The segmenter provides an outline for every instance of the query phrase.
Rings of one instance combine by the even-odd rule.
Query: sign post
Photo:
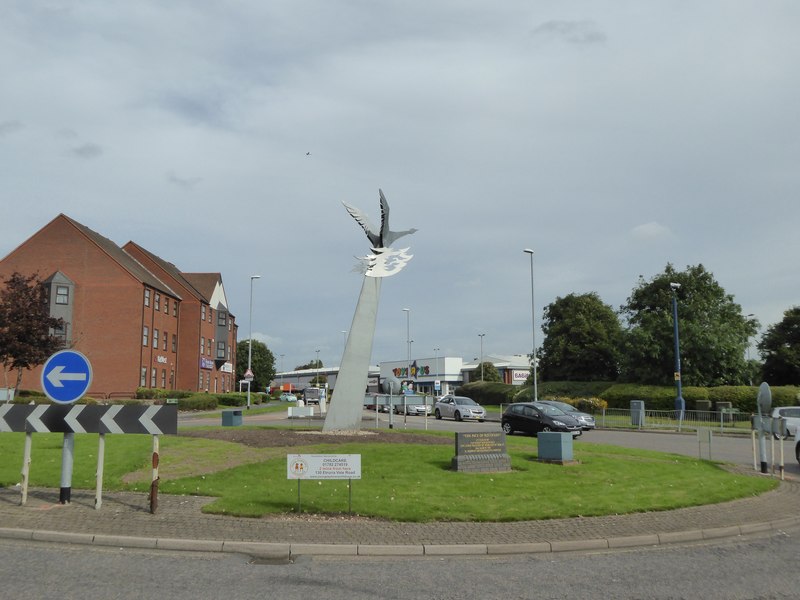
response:
[[[86,392],[91,384],[92,378],[92,371],[91,366],[87,358],[79,352],[71,350],[62,350],[50,356],[43,366],[41,378],[42,388],[47,396],[53,401],[59,404],[70,404],[80,399]],[[74,432],[63,432],[61,480],[59,498],[60,504],[68,504],[71,500],[71,485],[74,457]]]

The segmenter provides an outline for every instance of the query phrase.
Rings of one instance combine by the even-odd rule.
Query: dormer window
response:
[[[61,305],[69,305],[69,286],[57,285],[56,290],[55,303]]]

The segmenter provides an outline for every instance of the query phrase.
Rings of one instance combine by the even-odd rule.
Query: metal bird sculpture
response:
[[[389,227],[389,205],[381,189],[379,189],[381,212],[381,225],[379,230],[375,227],[367,215],[360,210],[343,202],[348,213],[352,216],[365,232],[373,249],[378,248],[390,248],[395,241],[403,236],[415,233],[418,230],[414,228],[402,231],[392,231]]]

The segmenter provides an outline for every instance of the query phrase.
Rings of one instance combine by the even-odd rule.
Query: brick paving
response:
[[[749,531],[768,530],[800,526],[800,482],[786,480],[775,490],[762,495],[720,504],[661,512],[506,523],[401,523],[359,518],[334,518],[296,517],[251,519],[202,514],[201,507],[212,499],[200,497],[160,495],[157,515],[150,514],[146,493],[105,492],[101,510],[94,510],[94,491],[72,490],[72,503],[65,505],[58,504],[58,489],[30,489],[26,506],[19,506],[19,488],[0,488],[0,537],[23,537],[25,532],[59,532],[139,538],[299,544],[354,545],[506,545],[531,544],[547,541],[555,550],[555,544],[589,540],[606,540],[639,536],[646,541],[656,535],[678,538],[681,532],[709,532],[737,534],[745,528]]]

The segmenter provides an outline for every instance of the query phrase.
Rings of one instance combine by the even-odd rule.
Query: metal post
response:
[[[538,401],[538,379],[536,353],[535,319],[534,288],[533,253],[535,252],[531,249],[527,248],[523,251],[530,255],[531,292],[532,333],[532,345],[531,362],[533,367],[534,385],[534,401]]]
[[[248,371],[250,371],[252,366],[252,311],[253,289],[253,283],[254,279],[259,279],[261,275],[250,275],[250,291],[249,314],[249,320],[248,327],[249,325],[248,342]],[[248,382],[247,401],[246,408],[249,410],[251,406],[251,401],[250,386]]]
[[[74,448],[74,433],[70,432],[63,433],[62,454],[62,464],[60,488],[59,501],[62,504],[69,504],[71,501],[71,486],[74,458],[73,460]]]
[[[24,448],[23,464],[21,474],[22,478],[21,485],[21,494],[20,505],[25,505],[27,501],[28,484],[29,480],[29,473],[31,460],[32,432],[26,432]]]
[[[407,378],[410,385],[411,379],[410,340],[410,316],[411,308],[403,308],[402,310],[406,313],[407,319],[407,334],[406,338],[407,352]]]
[[[102,507],[102,489],[104,469],[105,434],[106,433],[99,433],[98,452],[96,476],[96,485],[95,508],[97,511]]]
[[[152,471],[151,483],[149,500],[150,502],[150,513],[155,514],[157,509],[158,501],[159,470],[159,435],[153,435]]]
[[[674,340],[675,369],[674,375],[676,387],[675,409],[678,413],[679,425],[679,432],[685,409],[685,402],[682,396],[681,367],[680,356],[679,331],[676,292],[680,287],[680,283],[669,283],[672,290],[672,301]]]
[[[483,355],[483,339],[485,335],[485,333],[481,333],[479,334],[478,334],[480,338],[480,355],[481,377],[481,382],[485,381],[484,380],[484,376]]]

